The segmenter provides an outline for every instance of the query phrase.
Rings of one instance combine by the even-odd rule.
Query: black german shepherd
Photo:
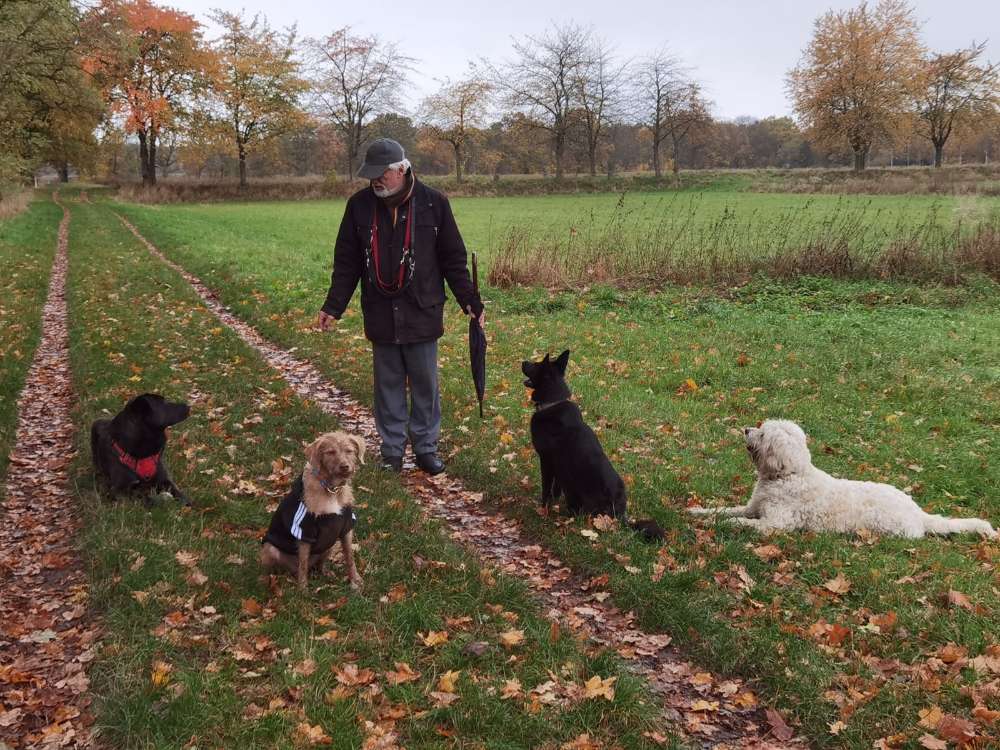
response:
[[[539,362],[523,361],[521,367],[526,378],[525,385],[531,388],[535,411],[531,419],[532,444],[539,456],[542,488],[541,502],[546,509],[561,495],[565,494],[567,511],[572,514],[607,515],[618,518],[650,540],[663,539],[663,530],[651,519],[629,522],[626,514],[627,496],[625,484],[610,462],[593,430],[584,422],[580,409],[570,400],[571,392],[564,378],[570,352],[566,350],[553,361],[548,354]]]
[[[106,481],[112,500],[121,492],[130,494],[136,490],[147,493],[147,502],[150,491],[168,491],[177,501],[190,506],[190,500],[172,481],[163,459],[163,453],[166,443],[166,428],[184,420],[189,416],[190,408],[186,403],[169,402],[157,394],[143,394],[133,398],[113,419],[98,419],[91,426],[91,449],[94,468],[98,478]]]

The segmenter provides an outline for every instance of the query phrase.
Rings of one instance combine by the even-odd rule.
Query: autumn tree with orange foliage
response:
[[[798,118],[813,142],[828,148],[840,148],[846,142],[854,155],[854,170],[863,171],[873,145],[880,140],[893,143],[909,125],[912,103],[921,91],[921,59],[923,51],[913,10],[904,0],[881,0],[873,9],[865,3],[847,11],[829,11],[815,22],[813,37],[799,65],[788,74],[787,85]]]
[[[493,84],[473,72],[469,77],[454,83],[448,82],[436,93],[423,100],[421,117],[434,137],[451,145],[454,152],[456,179],[460,184],[463,180],[463,169],[466,156],[466,146],[485,124]]]
[[[203,43],[200,25],[191,15],[144,0],[101,0],[100,4],[85,18],[84,37],[90,51],[84,62],[86,68],[99,83],[107,102],[124,121],[124,130],[138,137],[142,178],[145,185],[153,185],[156,181],[157,147],[161,132],[172,125],[189,107],[194,97],[205,87],[214,64],[214,55]]]
[[[996,117],[1000,108],[1000,65],[988,63],[979,64],[979,59],[986,48],[984,42],[950,53],[935,54],[924,61],[924,87],[917,103],[917,133],[931,142],[934,147],[934,165],[941,168],[945,144],[957,128],[981,125]]]
[[[223,29],[222,36],[212,45],[218,57],[217,74],[212,84],[215,99],[221,107],[219,119],[227,131],[238,156],[241,189],[247,186],[247,153],[306,123],[306,116],[298,107],[299,98],[309,85],[299,75],[295,55],[295,29],[288,29],[282,34],[270,28],[266,18],[256,14],[250,21],[241,14],[217,10],[211,13],[211,19]]]

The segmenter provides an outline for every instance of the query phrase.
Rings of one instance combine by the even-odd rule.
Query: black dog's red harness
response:
[[[116,452],[121,463],[140,477],[140,479],[147,481],[152,479],[156,474],[160,459],[161,451],[150,456],[139,459],[135,458],[122,448],[117,442],[113,440],[112,445]]]

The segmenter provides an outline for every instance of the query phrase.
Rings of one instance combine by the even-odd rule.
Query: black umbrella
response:
[[[483,418],[483,401],[485,392],[486,374],[486,361],[487,341],[483,330],[478,320],[474,315],[470,315],[469,328],[469,341],[471,370],[479,405],[480,418]],[[472,275],[474,289],[478,296],[479,289],[478,282],[477,256],[473,252],[472,257]]]

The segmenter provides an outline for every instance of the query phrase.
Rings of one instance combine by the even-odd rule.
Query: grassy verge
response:
[[[589,652],[569,636],[553,636],[520,583],[484,570],[408,500],[396,479],[365,468],[357,478],[359,561],[367,585],[364,597],[351,595],[343,578],[312,582],[304,596],[287,577],[261,578],[256,563],[258,540],[272,507],[300,467],[302,443],[336,425],[318,410],[300,402],[249,348],[208,314],[181,279],[151,258],[102,206],[76,207],[71,242],[71,349],[80,406],[76,415],[82,443],[91,419],[118,408],[132,394],[148,390],[194,401],[193,417],[173,430],[168,456],[175,480],[194,498],[195,508],[182,511],[170,502],[149,512],[133,505],[101,503],[93,493],[86,446],[81,444],[76,481],[87,512],[86,548],[92,569],[93,598],[106,620],[108,638],[92,676],[103,736],[115,747],[248,747],[329,744],[339,747],[374,747],[392,731],[406,747],[558,747],[586,733],[597,747],[654,747],[642,733],[660,730],[642,686],[605,652]],[[582,683],[595,675],[614,679],[615,699],[584,698]],[[522,631],[525,640],[508,648],[500,645],[501,634]],[[475,641],[484,644],[480,657],[466,650]],[[409,680],[403,664],[420,674]]]
[[[784,285],[758,280],[721,298],[679,288],[648,295],[597,289],[581,294],[490,290],[489,421],[475,419],[461,319],[453,310],[441,345],[445,448],[454,471],[523,522],[565,559],[587,573],[608,573],[617,604],[637,611],[645,628],[666,631],[710,667],[758,678],[772,700],[791,711],[815,744],[864,749],[883,736],[913,743],[937,725],[919,714],[938,706],[989,734],[988,712],[1000,709],[992,666],[998,647],[997,547],[968,539],[909,541],[796,534],[761,540],[748,531],[694,524],[683,511],[689,503],[734,504],[745,500],[754,479],[737,428],[773,415],[796,419],[810,431],[815,462],[831,473],[905,486],[928,511],[1000,519],[1000,467],[990,457],[1000,433],[1000,315],[998,287],[986,282],[959,289],[917,288],[886,282],[853,283],[805,279]],[[363,400],[370,399],[370,357],[355,306],[334,335],[320,336],[309,329],[328,279],[329,242],[280,248],[279,236],[298,232],[294,208],[283,206],[268,214],[257,207],[252,221],[272,220],[269,239],[226,233],[206,210],[169,222],[156,210],[126,207],[129,216],[158,246],[217,290],[224,301],[274,341],[297,349]],[[601,534],[596,541],[537,517],[531,498],[538,493],[535,462],[526,433],[530,414],[517,365],[521,358],[572,349],[569,377],[590,421],[630,485],[633,513],[654,516],[668,528],[669,542],[660,549],[644,546],[626,533]],[[838,593],[824,585],[840,575],[851,585]],[[229,222],[239,209],[221,206]]]
[[[38,200],[17,217],[0,222],[0,267],[4,268],[0,281],[0,495],[16,428],[18,397],[41,334],[40,319],[46,297],[62,211],[50,201]]]

